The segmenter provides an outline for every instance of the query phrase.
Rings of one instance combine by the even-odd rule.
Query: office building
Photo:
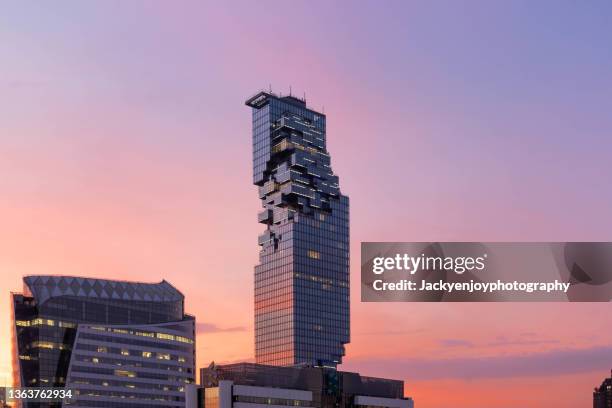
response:
[[[205,387],[198,390],[193,388],[188,391],[193,395],[188,399],[191,404],[186,408],[270,408],[297,407],[328,408],[337,407],[368,408],[374,407],[387,408],[413,408],[413,400],[403,397],[403,381],[360,376],[356,373],[338,371],[334,368],[320,367],[283,367],[245,363],[218,366],[212,365],[200,371],[201,384]]]
[[[349,200],[340,192],[338,177],[333,173],[326,145],[326,115],[308,108],[304,100],[289,96],[282,97],[268,92],[261,92],[246,101],[246,105],[252,108],[253,162],[253,183],[258,186],[263,208],[258,217],[259,221],[266,225],[266,230],[259,238],[260,251],[259,263],[255,268],[255,354],[257,363],[279,366],[291,366],[298,365],[336,367],[341,361],[350,338],[349,325]]]
[[[612,408],[612,371],[610,378],[606,378],[599,387],[594,389],[593,396],[593,408]]]
[[[72,390],[74,397],[61,403],[23,403],[27,408],[68,406],[72,407],[147,408],[158,406],[180,408],[185,406],[184,387],[195,380],[195,318],[184,313],[184,296],[167,281],[150,284],[64,276],[28,276],[23,279],[24,285],[23,293],[12,294],[13,312],[13,360],[15,387],[60,387]]]

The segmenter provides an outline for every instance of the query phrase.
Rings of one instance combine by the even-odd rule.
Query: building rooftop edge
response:
[[[252,367],[263,367],[273,369],[297,369],[312,368],[324,370],[332,370],[337,371],[342,373],[346,373],[358,375],[361,378],[370,379],[374,380],[395,381],[404,383],[406,381],[402,379],[389,378],[365,375],[361,373],[353,371],[347,371],[331,367],[315,366],[298,365],[290,366],[278,366],[245,361],[246,362],[233,362],[225,364],[221,363],[218,364],[213,362],[214,366],[219,367],[235,367],[239,366]],[[205,369],[208,367],[203,367],[200,369]]]
[[[28,278],[40,278],[44,277],[53,278],[62,278],[81,279],[85,279],[101,281],[114,282],[130,284],[158,285],[165,283],[171,286],[176,289],[172,284],[165,279],[160,280],[162,281],[151,282],[135,281],[133,280],[115,279],[100,278],[92,277],[75,275],[57,274],[31,274],[27,275],[24,275],[22,279],[24,281]]]
[[[305,98],[301,98],[291,95],[287,95],[283,96],[269,91],[260,91],[254,95],[250,97],[245,101],[245,105],[251,107],[255,109],[259,109],[267,104],[269,99],[272,98],[283,101],[307,110],[314,113],[319,115],[325,117],[325,114],[315,110],[307,106]]]
[[[179,290],[166,280],[151,283],[147,282],[131,281],[67,275],[46,275],[28,275],[23,277],[24,289],[24,294],[28,294],[43,302],[51,298],[67,296],[88,297],[106,299],[150,301],[154,302],[165,301],[184,301],[184,295]]]

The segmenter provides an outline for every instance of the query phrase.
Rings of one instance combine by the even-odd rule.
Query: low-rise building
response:
[[[116,408],[146,408],[151,407],[184,408],[185,385],[195,382],[195,318],[184,313],[184,295],[166,281],[155,283],[131,282],[78,277],[37,275],[23,277],[24,293],[13,293],[13,365],[15,386],[22,387],[62,388],[70,391],[72,395],[69,400],[44,402],[24,401],[17,405],[22,408],[93,407]]]
[[[201,370],[201,388],[191,387],[187,389],[186,408],[284,408],[288,407],[339,408],[345,407],[368,408],[414,408],[412,399],[404,397],[404,381],[362,376],[357,373],[339,371],[333,368],[317,367],[282,367],[248,363],[239,363],[219,366],[213,365]]]

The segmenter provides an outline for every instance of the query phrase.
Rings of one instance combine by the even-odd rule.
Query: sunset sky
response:
[[[359,245],[361,241],[612,241],[612,3],[608,1],[330,2],[247,1],[223,5],[204,2],[109,1],[5,2],[0,5],[0,323],[0,385],[10,380],[9,291],[20,291],[23,274],[62,274],[131,280],[157,281],[167,279],[186,295],[187,311],[198,316],[197,365],[253,359],[253,266],[257,263],[260,203],[251,175],[250,110],[242,103],[261,88],[307,96],[308,104],[327,113],[329,152],[343,192],[351,198],[352,340],[341,369],[406,380],[406,394],[415,397],[417,408],[589,407],[592,391],[612,369],[612,315],[609,303],[597,304],[368,304],[359,302]]]

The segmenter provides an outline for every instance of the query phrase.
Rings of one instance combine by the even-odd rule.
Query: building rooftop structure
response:
[[[245,362],[223,365],[212,364],[208,367],[200,370],[201,385],[214,386],[221,380],[228,380],[238,384],[265,387],[287,388],[302,390],[329,390],[330,386],[340,387],[343,391],[353,394],[365,393],[369,396],[392,398],[403,398],[403,381],[383,378],[364,376],[357,373],[340,371],[332,368],[303,366],[281,367]]]
[[[192,405],[207,408],[238,408],[243,406],[237,403],[251,403],[253,408],[263,407],[267,404],[282,406],[301,406],[317,408],[364,407],[413,408],[414,404],[411,398],[404,398],[404,381],[364,376],[353,372],[338,371],[334,368],[305,366],[283,367],[244,362],[225,365],[212,364],[208,367],[201,369],[200,375],[203,392],[199,397],[201,403]]]
[[[270,91],[260,91],[245,101],[245,104],[250,107],[258,109],[262,107],[272,98],[277,99],[301,108],[305,108],[311,111],[320,115],[325,115],[315,111],[307,107],[306,99],[297,97],[292,95],[288,95],[284,96],[274,93]]]
[[[70,296],[88,298],[124,300],[131,301],[170,302],[182,301],[184,295],[165,280],[158,283],[145,283],[80,277],[66,276],[40,275],[24,276],[24,293],[36,298],[39,305],[54,297]]]

